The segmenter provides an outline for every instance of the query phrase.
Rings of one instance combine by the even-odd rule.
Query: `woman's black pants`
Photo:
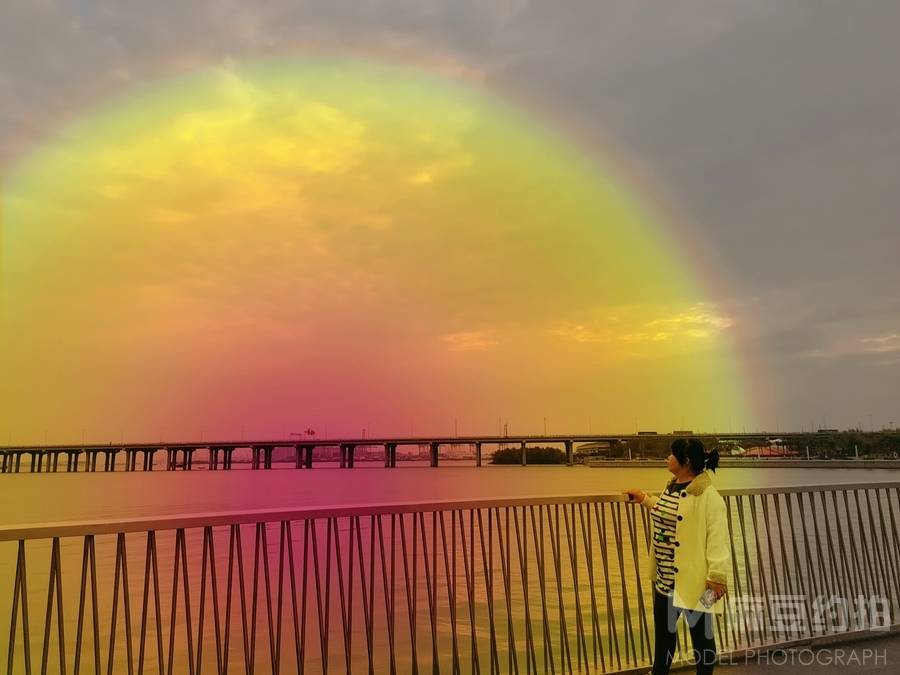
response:
[[[716,660],[716,647],[713,633],[714,615],[710,613],[694,611],[673,607],[672,596],[665,596],[654,590],[655,651],[652,675],[668,675],[677,644],[676,624],[679,615],[683,613],[689,628],[692,641],[693,651],[692,660],[696,661],[696,674],[703,675],[713,673]]]

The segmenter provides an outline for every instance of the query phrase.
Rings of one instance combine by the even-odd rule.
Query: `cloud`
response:
[[[448,347],[452,351],[482,351],[493,347],[499,344],[498,340],[492,336],[492,331],[482,331],[465,331],[441,335],[440,338]]]

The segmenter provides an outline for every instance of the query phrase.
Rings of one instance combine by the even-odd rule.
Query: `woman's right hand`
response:
[[[634,488],[626,490],[624,494],[628,495],[629,500],[639,503],[642,503],[646,497],[646,493],[640,489]]]

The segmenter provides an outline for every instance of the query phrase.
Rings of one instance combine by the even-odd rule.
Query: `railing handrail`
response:
[[[0,542],[136,532],[158,531],[272,522],[393,514],[564,504],[628,502],[627,497],[622,492],[572,495],[508,497],[487,499],[439,500],[411,502],[388,502],[372,504],[328,505],[313,505],[297,507],[215,512],[115,519],[49,522],[43,523],[0,525]],[[900,488],[900,481],[867,483],[842,483],[819,485],[719,489],[721,496],[823,492],[838,490],[891,489]]]

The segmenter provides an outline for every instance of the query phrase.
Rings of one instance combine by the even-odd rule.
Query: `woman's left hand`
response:
[[[706,587],[711,589],[715,592],[716,601],[726,594],[726,588],[725,584],[721,584],[708,580],[706,582]]]

